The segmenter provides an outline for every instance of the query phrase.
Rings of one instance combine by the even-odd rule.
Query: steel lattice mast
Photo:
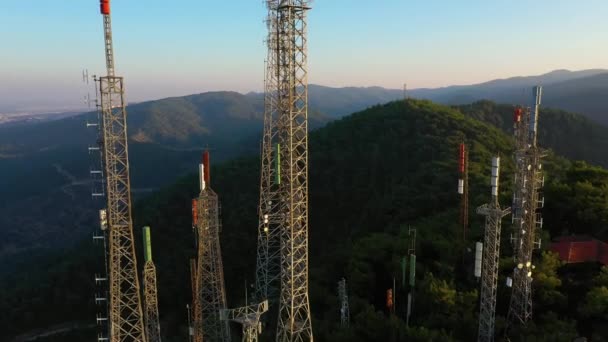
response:
[[[146,341],[144,327],[132,226],[131,204],[126,115],[124,96],[123,78],[115,76],[112,35],[109,0],[101,0],[100,4],[103,17],[104,29],[105,54],[107,71],[107,76],[100,78],[100,102],[102,115],[103,151],[106,179],[107,199],[107,215],[109,227],[109,247],[110,263],[109,267],[110,301],[110,338],[111,342],[134,341]]]
[[[257,342],[258,338],[262,331],[262,327],[260,321],[261,316],[268,311],[268,301],[266,300],[258,304],[247,305],[239,308],[222,310],[220,313],[220,317],[222,321],[231,321],[236,322],[242,325],[242,342]]]
[[[196,272],[194,279],[195,290],[193,303],[194,327],[195,342],[209,342],[230,341],[230,333],[228,322],[220,320],[220,311],[226,309],[226,297],[219,235],[220,231],[219,208],[219,202],[217,194],[210,188],[210,171],[209,154],[206,150],[203,155],[203,164],[199,165],[200,175],[200,193],[193,210],[196,216],[195,224],[197,240],[197,258],[194,268]]]
[[[494,341],[495,314],[497,291],[498,274],[500,250],[501,219],[510,213],[510,208],[505,209],[501,209],[498,199],[499,178],[500,166],[500,158],[494,157],[492,161],[492,175],[491,179],[492,195],[492,202],[481,206],[477,209],[477,213],[485,216],[485,226],[484,245],[482,261],[481,287],[480,296],[480,306],[478,340],[480,342],[485,342]]]
[[[276,0],[267,0],[268,13],[267,22],[268,34],[266,43],[268,49],[265,70],[264,126],[261,153],[259,213],[257,252],[256,275],[256,299],[277,301],[280,273],[280,235],[278,213],[280,203],[278,196],[276,177],[277,177],[275,148],[277,132],[276,128],[277,110],[277,46],[277,19],[276,15],[277,5]]]
[[[157,287],[156,269],[152,259],[151,239],[150,232],[150,227],[147,226],[143,228],[144,244],[144,251],[145,261],[143,275],[143,284],[144,290],[143,294],[144,300],[144,305],[145,331],[148,342],[161,342],[159,317]]]
[[[515,151],[516,170],[514,184],[513,207],[513,232],[512,239],[516,268],[514,269],[512,291],[507,323],[507,328],[514,325],[526,325],[532,316],[532,271],[534,267],[532,260],[534,249],[540,247],[540,230],[542,226],[542,219],[539,212],[545,202],[539,198],[539,191],[544,181],[541,170],[541,163],[542,153],[537,144],[537,132],[539,109],[541,103],[542,87],[534,87],[534,106],[532,111],[517,109],[514,117],[515,125],[516,153]]]
[[[279,0],[277,11],[277,64],[278,86],[278,134],[280,146],[280,184],[279,189],[281,205],[281,283],[279,313],[277,332],[277,341],[312,341],[313,337],[308,290],[308,115],[307,44],[307,25],[306,14],[309,9],[307,0]]]

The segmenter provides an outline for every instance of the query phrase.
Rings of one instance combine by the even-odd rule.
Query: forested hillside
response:
[[[504,207],[510,204],[512,142],[510,136],[493,126],[464,115],[458,110],[423,101],[409,100],[380,105],[333,122],[310,134],[310,291],[316,341],[470,341],[476,339],[478,283],[472,276],[472,248],[481,235],[482,219],[473,209],[489,200],[490,159],[495,154],[502,155],[501,201]],[[78,249],[46,257],[27,272],[16,273],[0,292],[0,326],[6,327],[0,339],[37,328],[73,321],[89,324],[95,317],[92,276],[101,266],[90,242],[83,242]],[[601,342],[608,333],[608,270],[595,265],[561,266],[555,255],[539,251],[535,281],[535,322],[520,333],[522,341],[570,341],[580,334]],[[186,305],[190,300],[188,260],[193,254],[190,201],[198,189],[196,176],[191,175],[138,203],[135,209],[136,235],[142,225],[151,224],[154,253],[158,269],[161,318],[165,342],[186,340]],[[244,287],[254,281],[259,165],[257,158],[246,158],[212,166],[212,184],[222,203],[222,245],[229,305],[236,306],[244,302]],[[553,236],[573,233],[608,238],[608,171],[579,162],[574,163],[551,154],[545,159],[546,181],[545,235],[543,250]],[[470,147],[471,216],[472,224],[467,241],[462,241],[458,224],[457,159],[458,144],[465,139]],[[413,318],[408,329],[404,320],[405,293],[400,280],[400,261],[408,249],[407,226],[416,227],[418,265]],[[513,266],[508,238],[509,222],[507,217],[503,223],[503,243],[497,319],[497,331],[503,329],[509,294],[503,280]],[[340,328],[337,292],[337,283],[343,276],[348,280],[351,314],[351,328]],[[393,276],[397,278],[396,315],[390,315],[384,305],[386,289],[392,286]],[[59,338],[66,342],[94,338],[94,328]]]
[[[551,149],[561,156],[577,160],[584,160],[593,164],[608,167],[608,127],[596,123],[582,115],[541,106],[539,116],[539,126],[538,137],[540,146]],[[484,100],[469,104],[454,107],[466,115],[475,119],[489,123],[501,129],[509,134],[513,133],[513,114],[515,106],[508,104],[497,104],[490,101]]]

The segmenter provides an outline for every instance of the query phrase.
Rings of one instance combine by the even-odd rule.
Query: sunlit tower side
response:
[[[459,168],[458,193],[461,197],[460,210],[459,222],[462,228],[462,239],[464,243],[466,240],[466,236],[468,227],[469,217],[469,207],[468,170],[468,151],[465,144],[461,143],[459,146]]]
[[[217,194],[210,188],[210,166],[209,151],[204,151],[203,156],[203,163],[199,165],[199,171],[200,193],[193,209],[196,216],[197,258],[195,262],[195,287],[193,304],[194,328],[195,342],[226,342],[230,341],[230,332],[228,322],[220,320],[220,311],[227,308],[222,260],[219,234],[221,229],[219,215],[219,202]]]
[[[338,282],[338,296],[340,304],[340,309],[341,327],[348,327],[350,322],[350,317],[349,304],[346,280],[347,279],[343,278]]]
[[[513,233],[514,255],[516,267],[514,268],[511,297],[507,322],[507,334],[509,328],[515,325],[521,325],[525,326],[532,317],[533,310],[532,287],[532,274],[535,267],[533,263],[533,250],[540,247],[541,242],[540,237],[543,221],[539,211],[544,205],[544,199],[540,193],[544,180],[541,169],[542,168],[541,159],[544,153],[537,147],[537,138],[539,111],[542,94],[542,87],[538,86],[533,89],[534,104],[532,110],[516,111],[514,116],[515,126],[516,152],[515,151],[516,171],[514,184],[513,211]]]
[[[109,228],[109,242],[110,338],[111,342],[136,341],[146,341],[135,250],[132,225],[131,196],[127,136],[126,115],[124,96],[123,78],[115,76],[115,72],[110,11],[110,0],[100,0],[100,9],[103,16],[105,52],[107,75],[99,78],[100,101],[102,115],[103,151],[106,180],[107,208],[107,213]]]
[[[278,325],[277,326],[277,341],[313,341],[313,336],[308,289],[308,118],[307,36],[307,21],[306,14],[309,9],[307,0],[280,0],[277,9],[277,59],[278,91],[278,134],[280,146],[280,166],[281,234],[281,283]]]
[[[510,213],[510,208],[502,209],[498,201],[500,162],[500,158],[495,156],[492,160],[491,191],[492,195],[492,201],[488,204],[484,204],[477,209],[477,213],[485,216],[485,223],[484,244],[482,260],[479,322],[478,337],[478,342],[487,342],[494,341],[495,313],[496,306],[500,248],[501,223],[502,218]]]
[[[263,314],[268,311],[268,301],[266,300],[258,304],[246,305],[246,306],[234,309],[226,309],[220,311],[220,319],[223,321],[232,321],[242,325],[242,342],[257,342],[259,336],[262,332],[262,326],[260,319]]]
[[[143,294],[144,300],[144,313],[145,331],[148,342],[161,342],[158,303],[158,296],[156,270],[152,257],[151,241],[150,230],[150,226],[143,227],[144,247],[144,253],[145,261],[143,273],[143,286],[144,290]]]
[[[272,302],[277,302],[280,276],[280,240],[278,184],[277,179],[279,169],[277,161],[278,150],[276,125],[277,113],[277,33],[277,0],[272,0],[266,1],[268,13],[266,22],[268,31],[266,42],[267,46],[267,57],[265,65],[265,77],[264,81],[265,95],[264,100],[263,137],[261,150],[260,186],[258,216],[259,214],[256,269],[256,299],[261,300],[267,299]]]

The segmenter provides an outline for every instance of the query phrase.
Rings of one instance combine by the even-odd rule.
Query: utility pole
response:
[[[412,312],[414,297],[415,280],[416,264],[416,229],[414,228],[408,227],[409,243],[408,251],[408,255],[410,259],[409,284],[409,291],[407,299],[406,324],[406,326],[409,326],[409,323]]]
[[[277,144],[277,128],[276,121],[278,117],[277,80],[277,45],[278,41],[277,30],[277,8],[278,4],[276,0],[267,0],[267,22],[268,35],[266,40],[267,48],[267,59],[265,65],[265,72],[264,87],[265,91],[264,104],[264,119],[263,137],[261,151],[260,186],[258,215],[259,219],[258,230],[255,293],[257,300],[264,300],[268,299],[270,303],[276,303],[278,299],[278,289],[280,285],[280,269],[281,265],[280,254],[281,243],[279,210],[280,206],[277,181],[280,170],[277,157],[278,153]]]
[[[338,284],[338,295],[340,303],[340,307],[341,327],[348,327],[350,319],[349,306],[348,295],[347,290],[346,279],[342,278]]]
[[[107,76],[99,77],[100,101],[102,117],[103,151],[106,180],[107,208],[107,216],[109,228],[109,250],[110,326],[110,341],[114,342],[133,341],[142,342],[146,341],[135,250],[133,238],[128,150],[123,78],[115,75],[114,58],[109,0],[100,0],[100,9],[103,17],[105,50]]]
[[[516,148],[515,156],[516,170],[514,184],[512,212],[513,210],[513,231],[511,239],[513,245],[516,268],[514,268],[511,297],[507,320],[507,328],[505,332],[507,335],[510,328],[516,325],[525,326],[532,317],[532,273],[534,268],[533,261],[533,250],[540,247],[540,232],[543,222],[541,215],[539,211],[544,205],[544,200],[539,193],[544,183],[541,160],[544,155],[537,145],[537,131],[542,92],[542,87],[538,86],[533,88],[534,103],[533,110],[528,109],[524,111],[519,108],[515,110],[514,121]]]
[[[217,194],[210,188],[210,166],[209,151],[204,151],[203,156],[203,162],[199,166],[199,176],[200,192],[197,200],[193,202],[193,222],[195,226],[197,241],[197,261],[191,261],[191,268],[195,270],[193,277],[194,289],[193,295],[194,337],[194,342],[230,342],[230,333],[228,322],[220,320],[220,311],[227,308],[219,234],[220,230],[219,209],[219,202]]]
[[[278,128],[280,168],[279,173],[281,251],[281,287],[279,299],[279,314],[276,339],[280,342],[293,341],[313,341],[313,336],[308,289],[308,111],[307,40],[307,19],[306,14],[309,9],[309,0],[278,0],[277,15],[277,40]]]
[[[149,226],[143,227],[144,245],[144,251],[145,261],[143,274],[144,300],[144,315],[145,329],[148,342],[161,342],[159,317],[158,302],[158,297],[157,282],[156,269],[152,259],[151,239]]]
[[[510,213],[510,208],[502,209],[498,201],[499,185],[500,161],[500,157],[493,157],[492,162],[491,189],[492,197],[490,204],[485,204],[477,208],[477,213],[485,216],[485,224],[484,245],[482,259],[479,324],[478,335],[478,342],[489,342],[494,341],[495,313],[497,293],[498,270],[499,264],[501,224],[502,218]]]

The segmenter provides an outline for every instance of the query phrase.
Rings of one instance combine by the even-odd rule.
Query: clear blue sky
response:
[[[544,73],[556,69],[608,68],[608,0],[366,0],[314,0],[309,16],[309,82],[333,86],[381,86],[399,89],[405,81],[412,88],[476,83],[496,78]],[[112,0],[117,73],[125,76],[128,100],[135,101],[214,90],[234,90],[243,92],[261,89],[264,56],[265,10],[263,0]],[[80,70],[87,67],[92,73],[104,71],[102,23],[97,0],[0,0],[0,113],[5,106],[24,109],[66,107],[73,106],[85,91],[80,83]]]

